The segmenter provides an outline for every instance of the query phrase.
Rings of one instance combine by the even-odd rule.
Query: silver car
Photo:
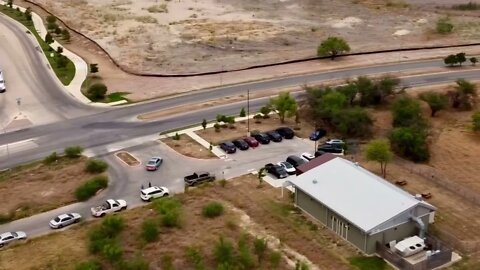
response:
[[[58,216],[50,221],[49,224],[52,229],[57,229],[76,223],[80,221],[81,219],[81,215],[77,213],[71,213],[67,214],[63,214]]]
[[[9,243],[13,241],[19,240],[23,240],[27,238],[27,236],[25,232],[21,231],[16,231],[18,232],[8,232],[1,234],[0,235],[0,247],[2,247]]]

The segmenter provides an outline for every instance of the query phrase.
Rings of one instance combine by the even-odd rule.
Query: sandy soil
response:
[[[140,164],[140,161],[133,156],[129,153],[127,152],[123,152],[123,151],[115,154],[118,158],[128,165],[131,166],[136,166]]]
[[[6,215],[13,211],[15,219],[32,215],[36,213],[47,211],[76,201],[74,193],[75,189],[89,179],[92,175],[84,171],[86,158],[82,158],[77,160],[62,159],[59,163],[50,165],[44,165],[40,163],[26,168],[0,174],[0,191],[2,195],[0,198],[0,214]]]
[[[235,247],[240,235],[245,232],[250,235],[280,240],[281,244],[275,247],[273,239],[269,244],[271,248],[279,248],[285,257],[278,269],[292,269],[287,264],[286,258],[294,262],[298,255],[292,255],[297,252],[305,257],[320,269],[350,269],[346,258],[358,253],[343,241],[335,238],[331,232],[306,220],[303,216],[290,210],[285,198],[281,200],[279,191],[266,186],[257,189],[258,182],[254,176],[246,176],[227,183],[226,187],[214,186],[191,189],[186,194],[179,196],[183,208],[182,229],[162,229],[158,241],[144,245],[142,249],[138,238],[143,220],[156,216],[147,206],[120,213],[127,221],[125,231],[120,235],[125,258],[130,258],[137,254],[149,261],[151,269],[160,269],[162,255],[172,256],[176,269],[189,269],[190,264],[186,260],[185,252],[188,246],[194,246],[202,250],[207,267],[213,263],[213,247],[220,234],[232,241]],[[5,270],[48,269],[66,269],[74,263],[89,258],[86,239],[88,228],[101,221],[94,221],[66,231],[28,241],[26,244],[8,247],[0,253],[0,268]],[[226,214],[214,219],[204,218],[201,214],[202,207],[210,201],[221,201],[226,207]],[[261,269],[271,269],[266,261]],[[17,256],[28,252],[29,256]],[[66,247],[59,249],[59,245]]]
[[[479,40],[479,25],[475,22],[475,16],[451,16],[458,28],[455,34],[444,36],[435,35],[432,30],[436,20],[440,15],[433,12],[419,0],[410,0],[408,5],[388,5],[385,1],[375,0],[340,1],[282,0],[257,1],[253,0],[236,1],[232,0],[182,0],[174,1],[130,0],[80,1],[62,0],[58,1],[46,0],[33,0],[52,11],[74,28],[94,39],[112,55],[121,65],[137,71],[147,72],[180,73],[238,68],[252,65],[313,56],[320,41],[328,36],[337,35],[345,37],[355,52],[379,49],[440,44],[454,44]],[[434,1],[440,4],[446,1]]]
[[[185,134],[182,134],[179,140],[174,140],[173,138],[169,138],[161,139],[161,141],[167,144],[171,148],[183,155],[190,157],[201,159],[214,159],[219,157],[216,156],[207,149],[194,140],[189,136]]]

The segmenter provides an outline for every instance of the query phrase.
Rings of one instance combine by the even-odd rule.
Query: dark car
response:
[[[327,133],[325,129],[319,128],[317,129],[313,132],[311,134],[309,138],[311,138],[309,139],[313,141],[317,141],[321,138],[324,137]]]
[[[286,170],[281,166],[276,164],[269,163],[265,165],[265,170],[269,173],[280,179],[288,177],[288,174]]]
[[[326,152],[319,150],[317,150],[314,155],[316,156],[314,157],[318,157],[321,156],[326,153]]]
[[[287,127],[279,127],[281,128],[277,128],[276,131],[277,132],[284,138],[287,139],[292,139],[294,136],[294,131],[291,129]]]
[[[249,149],[249,144],[243,140],[239,139],[235,140],[234,139],[233,143],[237,148],[241,150],[245,150]]]
[[[260,144],[259,143],[254,137],[248,137],[244,138],[244,141],[251,147],[256,147]]]
[[[270,139],[268,135],[264,133],[257,133],[252,136],[260,143],[263,144],[268,144],[270,143]]]
[[[329,144],[323,144],[319,146],[318,147],[317,152],[320,151],[326,152],[328,153],[339,154],[343,154],[344,152],[343,148],[340,147],[340,146]]]
[[[277,142],[281,142],[283,139],[282,137],[278,132],[274,131],[270,131],[266,133],[269,137],[271,141]]]
[[[307,163],[307,161],[300,157],[293,155],[287,157],[286,161],[292,165],[292,166],[296,168],[301,165]]]
[[[236,151],[236,147],[232,142],[228,141],[224,142],[223,142],[219,145],[221,149],[227,153],[235,153]]]

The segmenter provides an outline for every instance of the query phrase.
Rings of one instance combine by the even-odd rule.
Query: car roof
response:
[[[0,239],[3,239],[5,237],[13,235],[12,234],[12,232],[7,232],[0,234]]]
[[[61,219],[62,219],[66,217],[69,217],[71,215],[69,214],[62,214],[57,217]]]
[[[153,157],[149,160],[153,160],[162,159],[161,157]]]
[[[304,160],[299,157],[294,155],[293,155],[288,156],[289,159],[298,160]]]
[[[143,192],[148,193],[159,190],[163,189],[157,186],[151,186],[153,187],[149,187],[147,188],[142,190]]]

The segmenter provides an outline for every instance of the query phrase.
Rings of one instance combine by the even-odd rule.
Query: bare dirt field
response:
[[[450,10],[450,5],[461,1],[429,1],[427,6],[423,0],[400,1],[366,0],[315,1],[307,0],[268,0],[264,1],[248,0],[241,1],[227,0],[195,0],[161,1],[143,0],[72,1],[32,0],[54,13],[68,24],[96,41],[123,66],[140,72],[182,73],[239,68],[259,64],[276,62],[313,56],[320,41],[331,35],[343,36],[348,41],[354,52],[413,46],[455,44],[479,40],[479,26],[474,13],[450,14],[456,28],[455,34],[441,36],[435,34],[433,30],[437,19]],[[445,6],[445,8],[431,8],[433,6]]]
[[[169,138],[161,139],[161,141],[167,144],[171,148],[183,155],[195,158],[202,159],[212,159],[218,158],[210,151],[191,138],[191,137],[185,134],[182,134],[179,140],[174,140],[173,138]]]
[[[0,191],[2,195],[0,198],[0,214],[9,219],[17,219],[32,215],[36,213],[47,211],[76,201],[74,190],[89,179],[92,175],[84,171],[86,158],[74,159],[61,158],[58,163],[50,165],[45,165],[39,162],[6,172],[0,173]]]
[[[347,260],[350,256],[357,256],[358,252],[342,240],[338,239],[328,230],[309,221],[292,207],[287,196],[282,199],[279,190],[271,188],[266,184],[259,189],[256,177],[251,175],[229,181],[224,188],[220,185],[207,186],[191,189],[187,193],[176,197],[182,202],[182,227],[176,229],[160,227],[159,240],[148,244],[142,243],[138,236],[141,232],[141,223],[148,218],[156,218],[154,211],[148,206],[131,210],[120,214],[125,220],[126,227],[120,236],[123,249],[123,258],[131,258],[138,255],[150,263],[150,269],[162,269],[162,257],[170,256],[175,269],[191,269],[185,253],[188,247],[195,247],[200,250],[208,270],[214,265],[213,248],[220,235],[231,241],[235,248],[241,235],[246,233],[250,239],[254,237],[267,238],[270,249],[280,251],[283,257],[278,269],[292,269],[297,260],[312,263],[310,269],[352,269]],[[24,244],[14,245],[0,252],[0,269],[10,270],[51,269],[67,269],[77,262],[89,259],[87,234],[89,229],[100,220],[84,224],[81,224],[70,230],[31,240]],[[222,216],[212,219],[205,218],[202,214],[202,207],[212,201],[222,202],[226,210]],[[260,269],[272,269],[267,255]],[[29,256],[17,256],[28,252]]]

